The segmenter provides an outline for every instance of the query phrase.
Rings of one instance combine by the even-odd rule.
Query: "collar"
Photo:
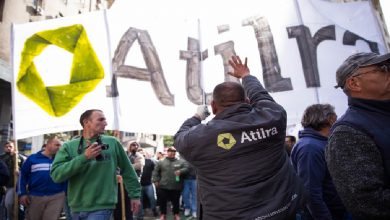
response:
[[[324,136],[316,130],[310,127],[307,127],[302,130],[300,130],[298,134],[299,138],[306,137],[314,137],[321,140],[326,141],[328,140],[328,138]]]
[[[172,158],[166,157],[167,160],[174,161],[176,160],[176,157]]]
[[[383,100],[385,101],[379,100],[372,100],[364,99],[349,97],[348,100],[348,104],[350,107],[354,107],[365,110],[370,112],[374,112],[385,115],[389,115],[390,117],[390,100]]]
[[[239,103],[228,107],[224,110],[214,117],[214,119],[223,119],[228,118],[235,115],[239,114],[242,112],[250,112],[251,110],[251,106],[247,103]]]

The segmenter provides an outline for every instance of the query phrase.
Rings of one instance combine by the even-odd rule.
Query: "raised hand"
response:
[[[228,74],[238,78],[242,78],[250,74],[250,71],[247,65],[247,58],[245,58],[245,60],[244,65],[242,62],[239,56],[232,56],[232,57],[229,61],[230,66],[232,67],[234,71],[232,72],[228,72]]]

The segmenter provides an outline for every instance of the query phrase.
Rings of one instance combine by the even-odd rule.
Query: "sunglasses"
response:
[[[363,75],[375,73],[379,72],[384,73],[389,73],[390,71],[390,63],[386,63],[381,65],[376,66],[376,68],[372,70],[365,72],[353,74],[351,77],[357,77]]]

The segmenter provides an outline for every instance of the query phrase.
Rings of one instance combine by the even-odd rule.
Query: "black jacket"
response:
[[[141,181],[140,179],[141,186],[147,186],[151,184],[152,184],[152,174],[156,164],[155,163],[152,159],[145,159],[145,164],[143,168],[143,171],[141,177]]]
[[[4,186],[8,183],[10,176],[10,174],[7,166],[1,159],[0,161],[0,186]]]
[[[210,220],[217,219],[284,219],[295,215],[296,208],[303,204],[303,188],[290,163],[284,147],[284,143],[286,128],[286,113],[282,106],[277,104],[254,76],[247,76],[242,79],[243,85],[252,104],[241,103],[230,107],[216,116],[206,124],[201,124],[198,118],[193,117],[186,120],[175,136],[175,146],[182,156],[196,168],[198,180],[198,193],[203,212],[202,219]]]
[[[7,187],[13,187],[14,185],[14,180],[15,176],[13,175],[15,168],[14,157],[8,153],[4,153],[0,155],[0,160],[2,160],[6,165],[10,175],[8,179],[8,182],[4,185]],[[24,155],[18,154],[18,169],[20,169],[26,158]]]

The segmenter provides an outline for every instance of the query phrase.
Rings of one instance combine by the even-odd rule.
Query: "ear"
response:
[[[360,80],[356,77],[350,77],[348,78],[347,79],[345,85],[348,90],[352,92],[360,92],[362,88],[361,89],[361,84]]]
[[[84,119],[83,121],[83,125],[84,127],[87,122],[87,119]]]
[[[245,102],[248,104],[250,104],[250,100],[247,96],[245,99]]]
[[[218,107],[214,100],[212,100],[211,103],[212,113],[215,115],[217,113]]]

